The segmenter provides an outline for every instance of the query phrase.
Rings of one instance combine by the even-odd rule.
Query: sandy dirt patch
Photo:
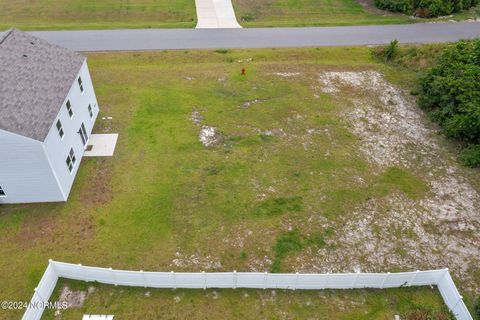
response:
[[[449,267],[456,277],[460,277],[468,288],[478,290],[478,285],[473,280],[473,270],[477,270],[480,263],[480,194],[470,182],[465,170],[456,164],[448,151],[439,142],[438,134],[435,129],[430,128],[413,100],[406,94],[386,81],[381,74],[375,71],[356,72],[326,72],[319,75],[320,90],[348,103],[353,107],[346,109],[345,115],[352,132],[360,138],[359,153],[365,157],[380,171],[392,166],[401,167],[421,176],[431,189],[424,198],[413,200],[397,192],[381,199],[372,199],[352,212],[336,231],[337,238],[331,241],[335,248],[322,248],[317,251],[307,250],[295,259],[300,272],[347,272],[360,268],[364,271],[388,271],[393,269],[410,270]]]
[[[221,139],[221,137],[219,133],[218,134],[218,129],[214,127],[204,125],[201,129],[199,135],[199,140],[205,147],[209,147],[214,146],[220,143]]]

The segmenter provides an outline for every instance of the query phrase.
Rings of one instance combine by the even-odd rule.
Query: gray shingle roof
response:
[[[57,116],[68,93],[85,59],[79,54],[64,48],[54,45],[16,29],[9,29],[2,37],[0,34],[0,129],[8,131],[40,141],[44,141]]]

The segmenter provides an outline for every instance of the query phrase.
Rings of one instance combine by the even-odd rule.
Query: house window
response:
[[[57,129],[61,139],[63,139],[64,135],[64,133],[61,122],[59,119],[56,124]]]
[[[90,119],[93,119],[93,113],[91,105],[89,103],[88,107],[88,111],[90,116]]]
[[[78,78],[78,82],[80,89],[81,93],[85,92],[84,91],[83,85],[81,77]]]
[[[73,118],[73,114],[74,116],[71,104],[69,100],[67,100],[66,105],[67,110],[70,117],[71,118]]]
[[[6,194],[2,187],[0,185],[0,197],[6,197]]]
[[[71,148],[69,154],[67,155],[66,162],[69,172],[72,173],[76,163],[76,159],[73,148]]]

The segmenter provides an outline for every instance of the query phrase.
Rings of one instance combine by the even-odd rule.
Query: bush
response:
[[[476,302],[474,306],[474,314],[478,320],[479,318],[480,320],[480,297],[478,297]]]
[[[387,61],[386,53],[388,48],[392,47],[392,42],[386,46],[376,46],[370,49],[374,58],[381,62],[388,62],[389,64],[408,69],[417,73],[425,71],[432,67],[435,63],[436,59],[447,45],[445,44],[412,45],[405,45],[400,46],[398,42],[395,46],[393,56]]]
[[[374,0],[375,4],[378,8],[391,11],[404,13],[410,15],[414,15],[420,17],[435,17],[452,14],[453,13],[468,9],[478,4],[478,0]]]
[[[433,120],[442,126],[446,135],[468,145],[480,145],[480,39],[470,41],[461,41],[445,49],[440,56],[435,66],[428,71],[427,75],[420,79],[419,100],[420,106],[429,113]],[[475,159],[478,155],[478,147],[469,147],[462,157],[469,166],[479,166]]]
[[[398,52],[398,40],[394,39],[396,40],[391,41],[390,44],[386,47],[385,52],[385,59],[386,61],[390,61],[394,59],[397,56]]]
[[[383,60],[383,62],[393,62],[396,57],[397,57],[399,53],[398,40],[395,39],[390,42],[389,45],[385,46],[381,46],[375,47],[371,51],[374,57],[380,59],[378,60]]]
[[[401,12],[407,14],[413,14],[414,9],[413,2],[412,0],[374,0],[375,5],[379,8],[385,10],[387,10],[395,12]]]
[[[466,166],[473,167],[480,167],[480,145],[472,145],[472,146],[465,148],[461,156],[461,160]],[[479,320],[480,318],[480,299],[479,301],[478,309],[479,313]]]

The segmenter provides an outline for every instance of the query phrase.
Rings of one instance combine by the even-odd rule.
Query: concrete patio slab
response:
[[[89,139],[86,150],[84,153],[84,157],[108,157],[113,156],[118,138],[118,134],[92,134]]]
[[[210,28],[241,28],[236,19],[231,0],[195,0],[196,5],[197,19],[197,29]]]

